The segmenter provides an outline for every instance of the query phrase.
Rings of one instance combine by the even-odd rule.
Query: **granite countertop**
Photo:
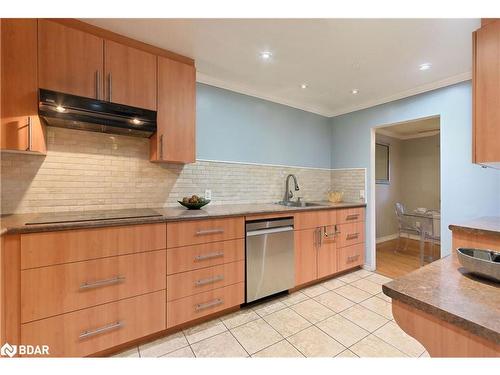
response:
[[[307,207],[287,207],[272,203],[252,204],[236,204],[208,205],[200,210],[188,210],[182,207],[178,207],[149,209],[160,216],[148,217],[139,217],[124,219],[112,219],[88,221],[75,221],[64,223],[54,223],[34,224],[26,225],[26,223],[41,221],[47,221],[47,217],[57,222],[58,213],[41,213],[5,215],[1,217],[0,230],[0,234],[28,233],[72,229],[114,226],[136,224],[158,223],[171,221],[175,221],[244,216],[250,215],[280,213],[330,209],[335,208],[344,208],[363,207],[367,205],[363,202],[344,202],[340,203],[320,202],[315,202],[323,204],[321,206]],[[121,210],[109,210],[107,211],[93,211],[97,214],[104,214],[109,217],[113,217],[113,212],[117,212]],[[78,219],[78,213],[72,213],[76,220]],[[128,212],[133,214],[134,209],[129,209]],[[60,213],[60,215],[67,215],[67,213]]]
[[[458,230],[462,231],[473,232],[481,234],[491,234],[500,236],[500,217],[483,217],[457,224],[453,224],[449,225],[449,230]]]
[[[457,257],[450,255],[397,279],[383,285],[383,292],[388,296],[423,311],[500,345],[500,284],[476,277],[468,273],[459,263]]]

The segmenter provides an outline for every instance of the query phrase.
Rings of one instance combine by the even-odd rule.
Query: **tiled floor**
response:
[[[391,311],[391,300],[382,294],[381,285],[391,279],[362,269],[351,273],[296,292],[292,294],[245,308],[237,312],[199,325],[126,351],[117,355],[123,357],[333,357],[424,357],[428,355],[423,346],[400,329],[393,319]]]

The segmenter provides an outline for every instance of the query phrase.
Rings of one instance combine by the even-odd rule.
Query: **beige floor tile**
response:
[[[387,302],[392,303],[392,298],[386,295],[382,292],[383,293],[379,293],[375,296],[386,301]]]
[[[284,337],[287,337],[300,331],[306,328],[312,324],[298,314],[293,310],[289,308],[272,313],[262,318],[268,323],[279,333]]]
[[[350,285],[346,285],[344,286],[339,288],[335,290],[335,292],[349,299],[354,302],[358,303],[372,296],[371,295],[371,294],[367,292],[357,288]]]
[[[392,310],[392,304],[375,296],[368,299],[359,304],[378,314],[383,316],[387,319],[391,320],[393,319]]]
[[[252,308],[258,315],[262,317],[285,308],[288,306],[279,300],[270,300],[265,302],[252,306]]]
[[[368,277],[367,276],[367,280],[371,281],[380,285],[384,284],[388,282],[392,281],[392,279],[382,275],[374,273],[374,274]]]
[[[259,318],[259,316],[256,312],[249,308],[245,308],[233,313],[226,316],[220,317],[225,326],[229,329],[231,329],[248,322]]]
[[[336,278],[325,281],[321,285],[330,290],[333,290],[345,285],[346,285],[346,283],[337,278]]]
[[[369,278],[364,278],[351,283],[350,285],[354,286],[373,295],[375,295],[381,292],[382,292],[382,290],[381,285],[380,285],[369,280],[367,279]]]
[[[309,298],[309,297],[300,291],[296,291],[296,292],[290,294],[279,299],[279,301],[280,301],[287,306],[291,306],[295,304],[305,300]]]
[[[302,290],[303,293],[307,296],[312,298],[329,291],[330,290],[321,285],[314,285],[312,286],[311,286]]]
[[[404,332],[397,324],[393,322],[389,322],[389,323],[380,328],[373,333],[376,336],[395,347],[401,351],[409,356],[414,357],[418,357],[425,352],[425,348],[416,340]]]
[[[159,357],[184,347],[188,346],[188,343],[182,332],[177,332],[177,333],[167,336],[145,344],[139,346],[139,350],[141,357]]]
[[[314,300],[318,302],[337,313],[343,311],[355,304],[353,302],[338,294],[334,291],[331,291],[314,298]]]
[[[372,332],[379,328],[388,322],[389,320],[371,311],[364,307],[359,305],[356,305],[340,313],[343,317],[347,319],[368,331]]]
[[[227,331],[198,342],[191,346],[192,349],[197,358],[202,357],[248,357],[248,353],[244,349],[233,336],[229,331]]]
[[[339,315],[335,315],[317,324],[317,327],[339,342],[344,346],[349,347],[368,335],[370,333],[364,329],[353,323],[347,319]]]
[[[319,329],[314,326],[310,327],[292,336],[287,339],[291,344],[307,357],[333,357],[346,349],[339,343]]]
[[[353,275],[358,276],[362,278],[364,278],[368,276],[370,276],[374,274],[375,273],[364,269],[360,269],[352,273]]]
[[[360,357],[406,357],[405,354],[385,342],[374,335],[370,335],[360,341],[349,348],[350,350]]]
[[[335,314],[336,313],[318,302],[312,299],[309,299],[292,306],[292,309],[310,322],[315,324]]]
[[[253,354],[283,339],[283,337],[277,332],[266,322],[262,319],[258,319],[244,324],[231,330],[232,333],[249,354]]]
[[[193,344],[194,343],[223,332],[227,330],[223,323],[218,319],[217,319],[195,326],[183,331],[189,344]]]
[[[352,273],[348,273],[339,277],[338,279],[345,283],[350,283],[357,280],[363,278],[354,272],[350,272]]]
[[[111,356],[114,358],[138,358],[139,356],[139,352],[137,347],[124,351]]]
[[[287,341],[283,340],[264,349],[251,356],[254,357],[271,357],[275,358],[296,357],[304,357],[298,350]]]
[[[194,358],[195,356],[193,352],[189,346],[186,347],[162,356],[163,358],[167,357],[178,358]]]
[[[358,356],[351,351],[347,349],[337,355],[336,357],[353,358],[359,358]]]

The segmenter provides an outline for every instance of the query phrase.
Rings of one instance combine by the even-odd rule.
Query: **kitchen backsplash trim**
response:
[[[266,203],[279,201],[284,193],[285,176],[290,173],[296,174],[301,190],[296,196],[300,196],[305,200],[325,200],[327,191],[343,189],[345,201],[359,201],[359,190],[365,190],[365,169],[335,170],[321,168],[281,166],[225,161],[211,161],[199,160],[195,163],[186,165],[150,163],[149,158],[149,140],[138,138],[49,127],[47,131],[47,157],[22,154],[6,153],[1,154],[2,192],[2,214],[18,213],[74,211],[105,209],[161,207],[178,206],[177,200],[188,195],[204,193],[206,188],[212,191],[213,204],[242,203]]]

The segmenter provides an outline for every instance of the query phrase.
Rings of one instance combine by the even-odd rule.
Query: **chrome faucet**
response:
[[[293,197],[293,193],[289,186],[290,178],[293,178],[294,182],[294,187],[295,191],[299,191],[300,189],[297,180],[296,176],[292,174],[289,174],[286,178],[285,194],[284,197],[283,201],[286,203],[286,202],[290,202]]]

